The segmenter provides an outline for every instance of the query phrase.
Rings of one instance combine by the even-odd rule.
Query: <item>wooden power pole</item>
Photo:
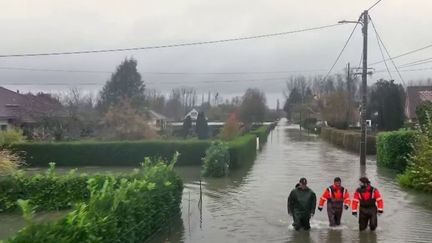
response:
[[[363,19],[363,26],[362,30],[363,34],[363,51],[362,82],[361,93],[362,97],[361,102],[361,130],[360,153],[360,165],[366,165],[366,155],[367,129],[366,122],[367,90],[367,74],[368,68],[367,64],[368,44],[368,23],[369,17],[368,12],[369,11],[365,10],[362,15]]]

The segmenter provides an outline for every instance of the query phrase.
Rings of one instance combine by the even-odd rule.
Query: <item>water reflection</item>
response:
[[[258,155],[254,163],[230,174],[227,178],[203,180],[202,208],[198,206],[200,196],[199,189],[199,173],[190,173],[193,179],[185,178],[186,183],[182,208],[182,218],[185,228],[181,242],[340,242],[429,242],[432,237],[432,210],[425,204],[432,201],[431,196],[400,189],[395,180],[393,171],[377,169],[374,157],[368,157],[367,167],[360,167],[358,155],[341,150],[325,142],[321,141],[318,137],[301,132],[296,128],[280,123]],[[358,232],[358,218],[352,217],[350,211],[344,211],[341,228],[329,229],[325,210],[316,213],[311,222],[313,229],[309,232],[295,232],[291,226],[292,220],[286,213],[286,201],[288,194],[300,177],[304,176],[308,178],[310,187],[318,194],[331,183],[335,176],[341,176],[344,186],[353,192],[358,185],[359,175],[367,175],[375,186],[379,188],[385,200],[385,214],[379,218],[378,232]],[[185,198],[190,192],[190,203]]]

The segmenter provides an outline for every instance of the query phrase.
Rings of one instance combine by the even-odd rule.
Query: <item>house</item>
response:
[[[147,113],[149,120],[149,125],[159,130],[163,130],[166,128],[167,124],[167,118],[163,115],[152,110],[148,110],[148,113]]]
[[[416,113],[416,108],[422,103],[426,101],[431,101],[432,103],[432,86],[408,86],[406,92],[405,111],[405,115],[410,122],[412,121],[416,121],[417,120]]]
[[[198,111],[195,109],[193,109],[185,115],[185,119],[187,116],[190,116],[192,120],[192,121],[196,121],[198,117]]]
[[[32,95],[34,94],[20,94],[22,93],[12,91],[3,87],[0,87],[0,129],[4,130],[14,126],[23,128],[27,127],[31,127],[40,122],[42,117],[64,117],[65,114],[60,103],[51,98],[51,96],[44,94]]]

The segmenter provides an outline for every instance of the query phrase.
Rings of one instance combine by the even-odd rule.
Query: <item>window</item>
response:
[[[6,124],[2,124],[1,126],[0,124],[0,130],[3,131],[7,130],[7,125]]]

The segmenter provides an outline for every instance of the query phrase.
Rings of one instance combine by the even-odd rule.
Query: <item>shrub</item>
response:
[[[410,154],[408,158],[408,166],[404,174],[400,175],[398,179],[401,185],[413,188],[419,190],[428,192],[432,192],[432,123],[430,121],[417,131],[415,138],[415,145],[413,150]]]
[[[207,120],[204,111],[203,113],[202,111],[198,113],[198,116],[196,122],[196,133],[199,139],[208,139],[209,135],[209,132]]]
[[[37,243],[48,242],[143,242],[147,239],[172,218],[180,212],[179,205],[181,201],[182,187],[181,181],[172,169],[173,164],[168,165],[160,161],[155,163],[146,163],[140,171],[128,178],[108,176],[100,183],[99,179],[90,178],[87,183],[87,189],[90,195],[88,201],[77,204],[72,211],[59,221],[39,224],[35,223],[30,219],[24,228],[15,236],[11,238],[9,242],[33,242]],[[25,212],[29,212],[28,207],[22,203]]]
[[[0,176],[2,176],[14,173],[19,167],[23,164],[20,157],[8,150],[2,149],[0,149]]]
[[[224,143],[219,142],[215,142],[206,150],[206,155],[203,159],[203,167],[202,172],[203,176],[212,177],[221,177],[227,175],[230,163],[230,156],[228,146]]]
[[[13,129],[9,129],[2,131],[0,131],[0,146],[10,145],[11,144],[25,141],[25,137],[22,130],[17,128],[11,128]]]
[[[430,122],[432,118],[432,102],[430,101],[425,101],[417,107],[415,112],[418,120],[421,126],[428,125]]]
[[[144,112],[137,110],[133,105],[131,101],[127,100],[123,100],[116,105],[109,107],[108,111],[104,115],[102,122],[104,126],[104,130],[103,137],[107,139],[145,139],[156,138],[157,134],[155,130],[149,125],[149,119]]]
[[[382,132],[378,134],[377,139],[377,161],[378,165],[399,170],[400,171],[404,171],[407,165],[408,156],[412,151],[413,147],[412,147],[415,137],[415,132],[410,130],[398,130],[400,131],[386,132]]]
[[[240,126],[239,122],[235,113],[231,113],[228,118],[224,123],[222,130],[219,135],[220,138],[225,141],[229,141],[233,139],[239,135],[241,133]]]

